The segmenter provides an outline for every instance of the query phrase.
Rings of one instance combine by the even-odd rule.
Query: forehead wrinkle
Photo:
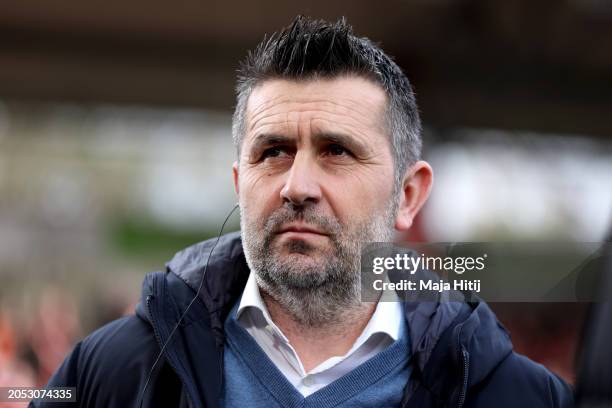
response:
[[[271,113],[258,119],[249,125],[249,131],[253,131],[257,128],[266,126],[279,124],[281,125],[298,123],[304,120],[313,121],[324,121],[330,123],[342,124],[347,127],[353,128],[356,130],[360,127],[379,130],[383,129],[382,124],[377,121],[373,122],[365,119],[365,115],[348,115],[337,112],[329,112],[318,109],[308,109],[310,110],[291,111],[287,111]],[[315,114],[306,119],[290,119],[290,116],[308,114]],[[284,119],[264,121],[277,116],[284,116]]]
[[[350,116],[337,113],[323,116],[314,116],[308,119],[311,125],[317,128],[324,133],[336,133],[335,129],[339,127],[345,130],[341,133],[352,134],[361,134],[368,139],[371,137],[370,133],[385,133],[381,123],[373,122],[364,118],[364,116]],[[317,125],[317,123],[322,123],[322,125]]]
[[[373,106],[377,104],[368,103],[365,107],[363,102],[351,98],[343,97],[339,100],[335,100],[332,98],[326,98],[314,99],[310,96],[301,96],[297,95],[289,97],[284,95],[278,96],[263,100],[251,114],[249,119],[253,121],[259,120],[258,116],[262,114],[267,110],[278,107],[280,110],[283,105],[289,105],[289,110],[311,111],[316,110],[325,111],[325,107],[331,107],[330,114],[339,111],[343,114],[350,112],[354,112],[357,116],[361,117],[366,115],[371,112],[373,107],[380,111],[380,106]],[[300,109],[300,106],[308,107],[314,104],[319,105],[321,109]],[[366,101],[371,98],[365,98]],[[275,112],[269,113],[274,114]]]
[[[290,104],[288,111],[313,112],[323,112],[327,113],[345,115],[348,113],[355,113],[357,117],[363,117],[372,111],[372,106],[365,106],[359,102],[346,97],[340,101],[336,101],[328,98],[324,99],[316,99],[304,98],[305,100],[301,101],[294,98],[287,98],[287,100],[274,105],[280,109],[282,105]],[[264,113],[263,112],[259,112],[252,118],[258,120],[256,116]],[[310,108],[311,105],[317,105],[316,108]],[[270,107],[266,107],[260,110],[264,111]],[[272,115],[280,112],[273,112],[268,115]],[[331,108],[329,110],[325,108]]]
[[[284,127],[284,126],[293,124],[298,122],[295,120],[288,120],[286,117],[282,119],[267,119],[269,118],[277,115],[271,115],[271,116],[264,118],[263,117],[261,121],[259,121],[255,124],[253,126],[251,130],[254,131],[258,129],[270,126],[275,126]]]
[[[323,99],[319,101],[313,101],[313,103],[321,103],[324,105],[331,105],[338,108],[343,113],[350,112],[354,112],[358,117],[362,117],[366,114],[372,111],[372,106],[364,106],[364,104],[349,98],[345,98],[340,101],[336,101],[328,99]],[[370,105],[375,105],[373,104],[367,104]]]
[[[249,125],[246,129],[252,129],[254,123],[260,120],[256,117],[261,114],[267,110],[271,104],[274,105],[276,100],[284,97],[284,95],[279,95],[275,97],[265,98],[267,99],[259,98],[263,101],[253,108],[252,94],[248,101],[246,109],[246,120]]]

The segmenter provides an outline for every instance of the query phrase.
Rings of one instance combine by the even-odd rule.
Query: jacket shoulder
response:
[[[527,406],[536,408],[543,407],[556,407],[568,408],[573,406],[573,389],[559,377],[551,372],[545,367],[516,352],[511,352],[484,381],[474,387],[468,395],[466,407],[508,407]]]
[[[116,374],[120,378],[129,375],[133,376],[142,372],[146,363],[152,363],[159,350],[152,327],[136,315],[130,315],[113,321],[99,328],[81,341],[79,361],[79,371],[81,375],[87,377],[101,375],[107,376]]]

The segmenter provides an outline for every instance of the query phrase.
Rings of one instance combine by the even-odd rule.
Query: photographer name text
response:
[[[469,291],[479,293],[481,284],[480,279],[470,280],[457,280],[450,282],[442,280],[437,281],[433,280],[420,280],[417,282],[404,279],[396,282],[388,282],[381,279],[374,280],[373,285],[374,290],[379,291],[391,290],[398,291],[432,291],[436,292],[455,291]]]

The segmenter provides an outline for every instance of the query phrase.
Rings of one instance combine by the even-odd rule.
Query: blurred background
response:
[[[297,13],[333,20],[345,15],[357,33],[379,42],[406,72],[414,86],[424,122],[425,158],[433,164],[436,179],[432,197],[407,239],[422,241],[526,241],[531,240],[602,241],[610,229],[612,212],[612,2],[604,0],[492,0],[488,1],[452,0],[389,1],[374,5],[367,0],[311,1],[305,6],[282,1],[251,2],[191,1],[126,0],[122,2],[59,0],[52,2],[25,0],[0,3],[0,385],[43,385],[76,341],[97,327],[134,309],[145,272],[160,270],[177,250],[214,235],[235,200],[230,174],[234,155],[230,132],[234,76],[239,60],[267,34],[288,24]],[[586,305],[566,304],[494,304],[500,320],[510,329],[516,348],[573,383],[575,375],[574,357]],[[239,228],[234,216],[228,231]]]

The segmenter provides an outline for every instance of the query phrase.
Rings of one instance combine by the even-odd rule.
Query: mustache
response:
[[[303,222],[312,225],[322,232],[331,236],[336,236],[341,232],[342,226],[336,218],[324,215],[319,213],[311,207],[309,208],[296,210],[291,208],[284,207],[277,210],[271,214],[265,224],[264,228],[267,233],[274,234],[279,233],[284,224],[297,221]]]

